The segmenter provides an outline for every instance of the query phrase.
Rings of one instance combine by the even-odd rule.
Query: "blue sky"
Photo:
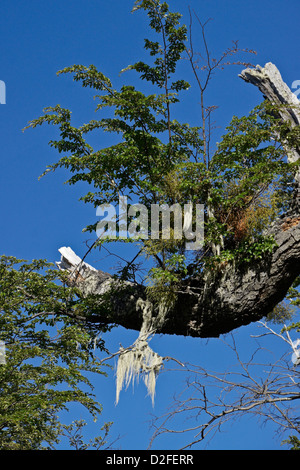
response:
[[[87,235],[81,232],[84,227],[95,220],[95,209],[77,201],[82,194],[82,187],[70,187],[63,184],[68,175],[63,171],[38,180],[45,167],[57,160],[57,153],[47,145],[55,130],[48,126],[22,132],[28,121],[40,116],[44,107],[59,104],[72,110],[75,126],[95,118],[93,92],[83,89],[68,76],[55,76],[58,69],[75,64],[94,65],[111,79],[116,88],[125,83],[133,83],[138,86],[137,78],[132,72],[119,75],[121,69],[145,56],[142,42],[148,34],[146,15],[139,12],[131,15],[133,0],[116,0],[112,2],[101,0],[53,0],[49,2],[42,0],[1,0],[0,47],[1,51],[0,78],[6,85],[6,105],[0,105],[1,168],[0,178],[2,227],[1,232],[1,253],[25,259],[44,258],[53,261],[59,260],[58,247],[71,246],[81,257],[85,254]],[[212,18],[206,31],[212,55],[218,54],[231,45],[231,40],[239,40],[240,47],[257,50],[258,56],[241,56],[246,60],[262,65],[270,61],[276,64],[288,86],[300,78],[299,45],[299,2],[295,0],[287,2],[276,0],[261,1],[255,0],[193,0],[187,1],[169,0],[170,9],[184,14],[183,22],[188,22],[188,6],[194,9],[203,21]],[[115,406],[115,390],[113,373],[106,379],[97,380],[95,384],[97,398],[104,406],[103,419],[114,421],[114,433],[122,436],[118,444],[124,449],[145,449],[151,434],[148,422],[152,414],[161,414],[176,392],[180,392],[184,374],[164,372],[158,380],[156,405],[153,410],[142,383],[133,390],[122,392],[119,404]],[[220,106],[214,115],[218,126],[216,138],[233,116],[246,114],[262,100],[258,91],[238,78],[241,67],[233,66],[216,76],[208,93],[208,104]],[[223,367],[228,359],[218,339],[207,341],[195,339],[158,336],[153,339],[152,346],[159,354],[173,356],[185,361]],[[281,440],[273,437],[272,428],[261,429],[254,420],[246,418],[240,423],[236,423],[209,443],[208,448],[239,449],[279,449]],[[183,121],[198,124],[200,110],[194,84],[179,108],[178,115]],[[130,345],[136,338],[137,333],[119,328],[113,331],[107,339],[107,344],[112,352],[118,349],[120,341],[124,346]],[[103,270],[113,272],[118,259],[94,253],[86,261]],[[177,449],[182,443],[168,437],[157,443],[158,448]],[[252,330],[251,326],[237,332],[246,348]],[[112,144],[112,136],[99,135],[99,148]],[[81,409],[73,407],[68,420],[85,417]],[[195,49],[199,35],[195,26]],[[95,428],[93,424],[89,430],[91,436]],[[129,250],[126,245],[119,253]],[[191,72],[187,69],[187,80]]]

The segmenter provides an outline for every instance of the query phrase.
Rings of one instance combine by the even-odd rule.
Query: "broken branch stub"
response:
[[[271,103],[278,106],[278,112],[283,122],[288,123],[290,130],[300,125],[300,103],[297,97],[283,80],[281,75],[277,67],[273,63],[269,62],[263,67],[257,65],[256,68],[247,68],[238,76],[246,82],[252,84],[258,88],[266,99]],[[286,149],[288,161],[291,163],[298,161],[300,157],[299,149],[295,148],[289,148],[287,145]],[[298,185],[300,185],[300,171],[298,171],[295,178]]]

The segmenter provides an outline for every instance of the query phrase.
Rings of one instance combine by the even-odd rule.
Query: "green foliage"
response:
[[[298,277],[290,288],[286,297],[283,301],[276,305],[272,312],[267,315],[267,320],[275,324],[284,325],[282,331],[289,331],[295,329],[298,333],[300,330],[300,322],[296,321],[292,321],[296,317],[297,309],[300,304],[300,295],[299,290],[300,278]]]
[[[150,269],[148,278],[147,295],[155,304],[163,303],[166,307],[172,307],[177,297],[177,289],[179,289],[181,281],[185,278],[188,273],[185,256],[175,253],[167,259],[164,267],[154,267]]]
[[[276,325],[283,325],[281,332],[287,332],[293,330],[300,331],[300,322],[294,320],[297,319],[297,309],[300,304],[300,296],[299,289],[300,279],[298,276],[288,291],[288,293],[283,301],[277,304],[271,312],[266,316],[266,320]]]
[[[83,430],[87,423],[83,420],[76,420],[69,425],[63,425],[63,435],[68,439],[70,446],[74,450],[105,450],[109,447],[107,439],[112,423],[105,423],[105,425],[101,427],[101,431],[104,432],[103,436],[98,436],[94,438],[89,440],[89,442],[85,442],[83,435]]]
[[[300,280],[300,276],[298,276],[295,280],[293,284],[289,290],[288,297],[291,301],[292,305],[296,306],[300,306],[300,296],[299,292]]]
[[[267,320],[275,324],[283,324],[287,322],[292,320],[292,319],[295,314],[295,310],[291,305],[291,304],[286,301],[284,301],[280,303],[267,315]]]
[[[99,362],[94,354],[94,347],[104,348],[103,342],[98,340],[94,331],[78,320],[78,299],[75,290],[64,286],[64,276],[44,260],[34,260],[30,263],[11,257],[1,256],[0,261],[0,338],[5,344],[6,353],[5,364],[0,364],[0,449],[5,450],[35,450],[54,447],[59,442],[63,429],[59,416],[60,411],[68,409],[68,403],[75,402],[82,404],[95,420],[101,412],[101,406],[94,398],[91,384],[85,372],[103,373],[100,369]]]
[[[141,74],[141,78],[151,82],[161,88],[165,88],[166,94],[166,98],[174,102],[173,94],[169,95],[170,90],[178,91],[189,88],[189,83],[183,80],[177,80],[169,85],[168,81],[175,72],[177,64],[181,57],[182,52],[185,50],[185,43],[187,39],[187,30],[186,26],[180,26],[179,21],[182,15],[178,13],[171,13],[166,2],[161,3],[155,0],[151,1],[137,1],[134,10],[141,8],[145,10],[150,20],[150,26],[154,31],[162,36],[162,43],[152,41],[145,38],[145,49],[149,50],[150,56],[156,57],[153,67],[141,61],[127,68],[131,70],[135,70]]]
[[[291,437],[287,440],[283,441],[283,444],[287,444],[291,445],[290,450],[300,450],[300,439],[298,437],[294,436],[289,436]]]

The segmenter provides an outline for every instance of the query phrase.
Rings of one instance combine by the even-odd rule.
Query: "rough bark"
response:
[[[160,333],[200,337],[217,337],[234,329],[265,317],[278,303],[284,299],[290,286],[300,273],[300,228],[299,197],[300,179],[298,171],[295,180],[295,202],[288,213],[275,220],[266,233],[274,236],[276,246],[271,254],[265,259],[246,269],[227,265],[221,273],[211,275],[210,279],[199,278],[191,280],[179,294],[174,308],[168,311],[165,321],[161,323],[160,312],[152,312],[154,330],[157,321]],[[62,258],[59,264],[60,269],[67,269],[70,273],[70,282],[75,282],[85,296],[89,293],[96,294],[101,302],[101,295],[113,288],[109,313],[99,316],[93,314],[87,321],[97,323],[117,324],[130,329],[141,330],[143,323],[143,312],[141,299],[146,300],[146,292],[143,286],[127,283],[120,284],[108,274],[94,269],[72,254],[72,249],[61,249]],[[258,66],[254,69],[246,69],[239,75],[242,79],[258,87],[265,98],[276,104],[286,104],[291,107],[282,110],[281,119],[289,123],[291,128],[300,124],[300,102],[283,81],[276,66],[268,62],[264,68]],[[287,149],[287,154],[290,161],[296,162],[300,156],[297,149]]]
[[[257,65],[255,69],[249,68],[246,69],[239,75],[245,82],[250,83],[258,87],[265,99],[276,105],[285,105],[280,108],[279,113],[282,120],[288,123],[290,128],[292,129],[300,124],[300,102],[296,96],[282,79],[280,72],[275,65],[269,62],[263,68]],[[300,154],[300,148],[286,148],[287,156],[290,163],[298,161]],[[300,172],[299,170],[295,178],[298,189],[300,185]]]

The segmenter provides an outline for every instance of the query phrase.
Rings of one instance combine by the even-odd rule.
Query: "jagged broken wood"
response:
[[[263,68],[257,65],[255,69],[250,68],[246,69],[239,75],[244,81],[257,86],[263,95],[263,97],[273,104],[282,106],[278,108],[278,112],[283,122],[287,122],[291,130],[300,124],[300,102],[296,96],[282,79],[280,72],[274,64],[269,62]],[[299,149],[286,147],[287,158],[290,163],[293,163],[299,160]],[[298,171],[295,177],[299,189],[300,181],[300,171]]]
[[[300,273],[300,230],[299,197],[300,179],[298,171],[295,180],[295,202],[288,213],[276,219],[266,233],[274,237],[276,246],[270,256],[245,270],[229,265],[220,275],[207,278],[199,276],[189,280],[179,293],[173,308],[164,314],[164,321],[158,322],[160,312],[153,307],[152,318],[153,326],[161,333],[200,337],[217,337],[234,329],[265,317],[286,295],[289,288]],[[74,282],[85,296],[89,293],[96,294],[101,302],[101,296],[111,290],[112,294],[110,312],[106,315],[90,315],[86,321],[98,324],[117,324],[130,329],[141,331],[145,321],[140,303],[148,300],[145,288],[137,284],[122,281],[120,297],[111,286],[117,287],[118,281],[108,274],[94,269],[76,257],[72,258],[69,250],[61,249],[62,257],[59,268],[68,270],[70,274],[70,282]],[[264,97],[273,103],[286,105],[281,114],[281,119],[289,124],[291,128],[300,124],[300,102],[283,81],[279,72],[274,64],[268,63],[263,68],[258,66],[254,69],[246,69],[239,75],[242,79],[258,87]],[[294,162],[299,160],[300,155],[298,149],[287,149],[288,159]]]

